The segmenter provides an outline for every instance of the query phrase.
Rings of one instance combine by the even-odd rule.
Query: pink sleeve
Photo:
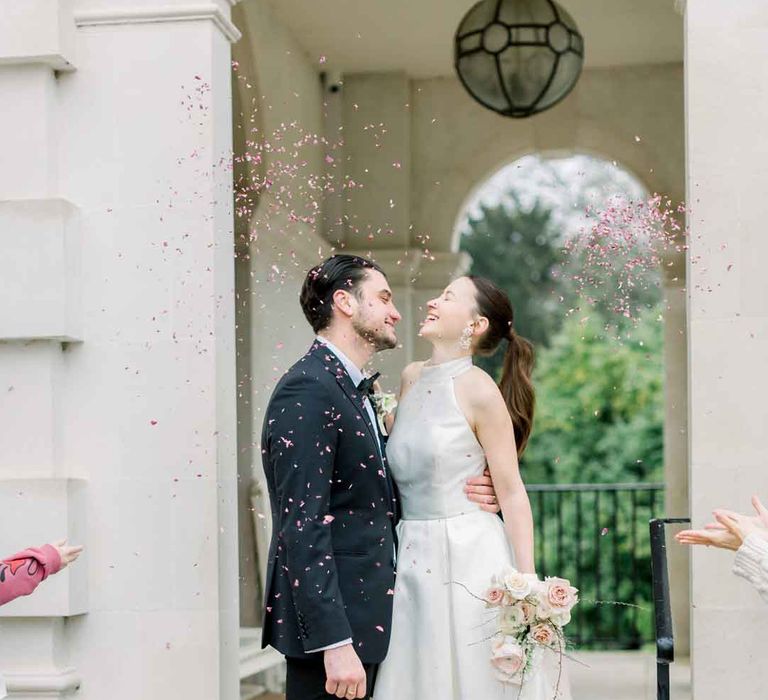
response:
[[[7,603],[18,597],[32,593],[38,585],[50,575],[57,573],[61,567],[61,559],[57,549],[48,543],[40,548],[30,548],[16,554],[0,562],[0,605]]]

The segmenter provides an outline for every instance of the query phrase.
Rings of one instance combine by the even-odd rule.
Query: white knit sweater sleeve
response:
[[[737,552],[733,568],[734,573],[750,581],[757,589],[765,601],[768,602],[768,541],[753,533],[746,538]]]

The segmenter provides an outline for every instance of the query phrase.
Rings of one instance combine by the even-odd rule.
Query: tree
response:
[[[553,273],[563,261],[563,252],[559,234],[552,222],[552,212],[538,202],[526,209],[510,194],[515,203],[512,207],[501,204],[491,207],[481,205],[481,216],[468,219],[467,230],[461,239],[461,249],[472,256],[471,274],[489,278],[507,292],[515,310],[515,330],[538,346],[547,346],[552,333],[557,331],[563,313],[558,293],[561,285]],[[495,376],[501,365],[500,352],[492,358],[484,358],[478,363]]]
[[[580,317],[571,316],[549,346],[539,351],[533,382],[537,392],[537,413],[529,446],[521,461],[526,482],[535,483],[642,481],[661,479],[663,467],[663,340],[660,306],[644,313],[635,321],[612,327],[596,309]]]

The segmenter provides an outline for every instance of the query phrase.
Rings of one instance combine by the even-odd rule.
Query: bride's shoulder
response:
[[[481,403],[491,400],[501,393],[496,382],[490,374],[478,366],[473,366],[457,378],[457,387],[460,386],[464,394],[474,403]]]

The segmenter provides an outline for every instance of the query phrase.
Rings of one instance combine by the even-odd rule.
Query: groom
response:
[[[376,352],[397,347],[395,326],[400,319],[384,270],[370,260],[352,255],[335,255],[310,270],[301,289],[300,304],[317,338],[305,356],[290,368],[276,386],[266,411],[262,437],[262,459],[270,496],[273,530],[268,561],[262,646],[271,645],[287,657],[286,700],[369,698],[377,667],[387,654],[392,616],[398,495],[389,471],[382,437],[371,398],[373,378],[365,378],[362,369]],[[467,486],[470,499],[498,513],[489,477],[478,477]]]

